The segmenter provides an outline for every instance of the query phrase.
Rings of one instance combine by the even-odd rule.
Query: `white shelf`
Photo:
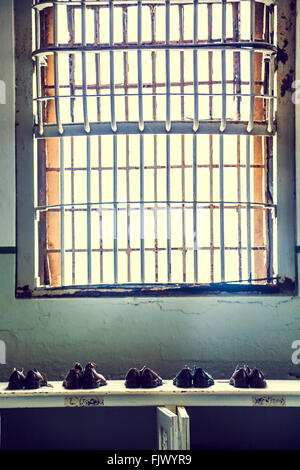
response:
[[[127,389],[122,381],[110,380],[107,385],[96,389],[82,390],[67,390],[62,386],[62,382],[49,382],[52,387],[44,387],[34,390],[21,390],[15,391],[7,390],[7,383],[0,383],[0,409],[11,408],[77,407],[126,406],[244,406],[267,407],[300,407],[300,380],[268,380],[266,389],[240,389],[232,387],[226,380],[216,380],[213,386],[203,389],[195,388],[181,389],[173,385],[171,380],[165,380],[162,386],[152,389]]]

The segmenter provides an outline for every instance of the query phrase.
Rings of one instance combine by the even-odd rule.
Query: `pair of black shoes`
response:
[[[45,386],[50,386],[47,381],[47,379],[45,375],[41,373],[36,369],[30,370],[28,371],[25,377],[23,369],[19,370],[15,368],[12,373],[9,379],[8,389],[11,390],[32,389],[36,389]]]
[[[180,388],[189,388],[193,387],[200,388],[206,388],[212,386],[214,383],[212,376],[199,367],[194,366],[191,370],[187,365],[183,369],[181,369],[173,380],[173,384]]]
[[[95,368],[97,364],[90,362],[86,364],[84,371],[80,363],[76,363],[74,367],[69,372],[63,382],[63,386],[67,389],[81,389],[79,388],[88,389],[92,389],[97,388],[101,386],[107,385],[106,379],[101,374],[97,372]]]
[[[127,373],[125,379],[125,384],[126,388],[154,388],[159,386],[163,384],[161,377],[155,372],[149,368],[144,366],[141,370],[135,368],[131,368]]]
[[[240,388],[266,388],[266,382],[265,378],[263,374],[260,370],[256,368],[250,369],[248,365],[241,366],[237,365],[233,374],[230,379],[229,384],[235,387]]]

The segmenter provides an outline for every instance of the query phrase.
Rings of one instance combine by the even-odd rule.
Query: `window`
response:
[[[275,290],[280,279],[277,252],[277,228],[276,129],[275,112],[277,108],[276,91],[277,16],[274,2],[249,0],[233,1],[160,0],[58,1],[35,1],[33,6],[34,118],[33,212],[35,221],[33,234],[35,263],[32,269],[36,291],[48,292],[130,290],[144,292],[148,288],[163,293],[167,289],[233,289]]]

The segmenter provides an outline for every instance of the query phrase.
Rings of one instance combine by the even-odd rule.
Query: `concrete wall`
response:
[[[145,364],[151,367],[165,378],[171,378],[184,364],[204,366],[215,378],[229,378],[237,362],[245,362],[262,369],[268,378],[287,379],[290,371],[299,372],[299,367],[291,363],[291,343],[300,338],[300,300],[296,297],[231,297],[225,296],[200,298],[153,298],[61,299],[15,300],[15,255],[2,253],[0,257],[0,339],[6,344],[6,364],[0,364],[0,381],[6,381],[13,367],[38,368],[46,374],[50,380],[61,380],[76,360],[84,363],[91,360],[95,361],[99,370],[108,378],[123,378],[128,368]],[[5,80],[7,91],[6,104],[0,104],[0,247],[15,247],[15,209],[14,146],[14,93],[12,39],[12,0],[0,0],[0,80]],[[222,445],[215,440],[216,449]]]

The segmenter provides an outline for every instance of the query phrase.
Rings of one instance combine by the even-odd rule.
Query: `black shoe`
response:
[[[95,366],[97,365],[91,362],[85,366],[85,368],[82,379],[82,388],[86,389],[90,389],[97,388],[101,386],[107,385],[106,379],[100,374],[96,372]]]
[[[201,368],[197,368],[195,366],[192,372],[193,378],[193,383],[194,387],[199,388],[206,388],[211,386],[214,385],[214,380],[212,376],[206,372]]]
[[[25,376],[23,372],[23,369],[19,370],[15,368],[14,369],[9,379],[9,383],[7,388],[10,390],[19,390],[24,388],[25,382]]]
[[[83,369],[80,363],[76,363],[73,369],[71,369],[66,377],[63,382],[63,386],[67,389],[80,389],[82,386],[83,373]]]
[[[232,385],[237,388],[248,388],[249,386],[249,377],[250,371],[249,367],[244,365],[245,366],[241,367],[237,365],[234,372],[231,377],[228,384]]]
[[[184,367],[184,368],[179,371],[173,380],[173,384],[178,387],[181,388],[189,388],[193,386],[193,377],[192,370],[187,366]]]
[[[267,384],[264,376],[262,372],[256,368],[253,368],[249,374],[248,379],[249,386],[252,388],[265,388]]]
[[[149,368],[144,367],[140,372],[140,384],[141,388],[154,388],[159,386],[163,384],[163,382],[160,376]]]
[[[48,386],[47,380],[45,375],[41,373],[36,369],[32,369],[34,370],[29,370],[26,376],[24,384],[26,390],[27,389],[36,389],[44,386]]]
[[[145,365],[140,371],[138,369],[134,368],[129,369],[129,370],[126,375],[125,380],[125,387],[128,388],[139,388],[141,384],[141,375],[144,369],[145,369]]]

